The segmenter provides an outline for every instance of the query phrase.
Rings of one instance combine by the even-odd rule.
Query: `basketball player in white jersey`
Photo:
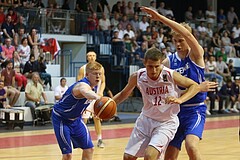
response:
[[[164,152],[167,147],[168,143],[172,140],[176,132],[179,125],[179,121],[177,115],[180,110],[180,104],[190,99],[200,91],[200,88],[198,84],[192,80],[181,75],[175,71],[168,68],[162,65],[161,62],[165,59],[165,55],[156,48],[149,48],[145,54],[144,61],[145,68],[143,68],[133,73],[129,78],[128,83],[125,88],[113,97],[117,104],[123,102],[132,93],[133,89],[137,86],[142,94],[143,100],[144,105],[141,113],[137,120],[129,141],[125,149],[124,156],[124,160],[135,160],[139,157],[143,157],[146,159],[157,160]],[[186,92],[180,96],[178,86],[187,88]]]
[[[104,144],[102,140],[101,125],[101,120],[93,116],[94,123],[95,127],[95,130],[97,135],[98,141],[97,146],[100,148],[104,148]],[[95,87],[95,91],[98,95],[103,96],[103,92],[105,88],[105,78],[104,69],[102,66],[102,78],[97,87],[96,89]],[[92,112],[93,113],[94,112],[93,107],[95,101],[93,101],[88,107],[82,116],[83,119],[86,124]],[[91,51],[86,54],[87,62],[95,62],[96,60],[96,53],[92,51]],[[77,80],[79,80],[85,77],[86,71],[86,64],[79,69],[78,77],[77,75]]]

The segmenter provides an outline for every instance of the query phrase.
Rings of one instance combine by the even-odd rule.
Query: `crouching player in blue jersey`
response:
[[[97,62],[87,63],[86,70],[86,77],[85,77],[72,85],[68,89],[64,94],[62,98],[55,104],[53,108],[52,119],[54,130],[59,146],[62,152],[62,160],[72,160],[72,151],[71,142],[74,148],[79,148],[83,149],[82,156],[82,160],[92,160],[93,152],[93,144],[91,139],[90,134],[85,124],[82,120],[82,114],[88,106],[92,100],[100,99],[100,96],[95,93],[94,90],[97,85],[101,79],[102,73],[102,65]]]
[[[190,160],[202,160],[198,145],[199,141],[202,137],[205,121],[205,117],[206,105],[203,103],[206,98],[206,91],[213,91],[217,84],[214,82],[209,82],[205,81],[204,75],[204,71],[205,65],[203,56],[204,52],[202,47],[200,46],[198,42],[192,34],[191,28],[188,24],[184,23],[180,24],[165,17],[161,15],[155,11],[151,9],[146,7],[142,7],[141,10],[149,14],[149,16],[152,20],[156,20],[161,22],[172,29],[172,34],[176,49],[176,52],[174,53],[162,62],[164,65],[180,73],[180,74],[189,78],[200,84],[201,91],[191,99],[185,102],[180,105],[180,111],[178,115],[179,120],[180,124],[174,139],[170,142],[165,155],[165,160],[177,160],[179,152],[181,149],[181,145],[184,139],[185,141],[185,146]]]

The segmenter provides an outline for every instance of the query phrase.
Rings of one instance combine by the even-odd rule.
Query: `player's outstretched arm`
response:
[[[78,98],[85,98],[83,97],[87,98],[85,99],[96,100],[101,98],[101,96],[100,96],[92,90],[90,86],[87,84],[83,82],[81,82],[75,86],[73,90],[73,95]]]
[[[152,9],[147,7],[141,7],[141,9],[142,11],[147,13],[149,17],[153,20],[160,21],[172,29],[176,32],[180,34],[187,42],[190,48],[194,51],[193,54],[193,55],[196,60],[201,59],[203,59],[203,55],[204,53],[203,49],[199,44],[197,40],[195,38],[192,33],[188,31],[185,27],[178,23],[172,20],[167,18],[164,16],[159,14],[159,13]],[[203,63],[202,65],[204,65]]]
[[[195,96],[199,91],[200,93],[200,87],[197,83],[190,79],[184,76],[183,76],[177,72],[175,71],[174,70],[173,76],[174,82],[175,80],[176,85],[186,88],[187,88],[186,92],[180,96],[181,97],[177,98],[178,99],[174,101],[177,101],[173,103],[176,103],[180,104],[190,99]]]
[[[127,84],[124,89],[115,95],[112,99],[118,104],[122,102],[127,99],[132,92],[135,87],[137,84],[137,72],[134,73],[130,76]]]

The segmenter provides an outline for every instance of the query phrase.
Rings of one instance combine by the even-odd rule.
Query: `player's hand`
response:
[[[218,87],[218,83],[216,82],[205,81],[203,82],[200,84],[199,84],[201,92],[204,92],[215,91],[216,87]]]
[[[180,104],[183,102],[181,100],[175,97],[172,97],[170,96],[166,98],[165,103],[168,104],[174,104],[172,103],[176,104]]]
[[[152,8],[144,7],[142,7],[140,8],[142,12],[146,12],[148,15],[147,16],[153,20],[159,20],[159,13],[154,10],[150,9]]]

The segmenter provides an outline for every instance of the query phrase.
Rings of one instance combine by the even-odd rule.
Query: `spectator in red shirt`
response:
[[[93,40],[93,44],[97,44],[95,43],[98,42],[97,38],[98,38],[97,36],[99,28],[99,20],[98,20],[96,12],[92,13],[88,18],[87,23],[87,31],[91,36],[92,34]]]
[[[13,65],[12,61],[8,60],[6,62],[6,68],[2,70],[1,74],[1,78],[3,82],[4,80],[4,84],[7,88],[7,95],[9,99],[9,104],[12,108],[14,106],[18,99],[20,94],[20,90],[19,92],[15,87],[15,71],[13,69]]]

